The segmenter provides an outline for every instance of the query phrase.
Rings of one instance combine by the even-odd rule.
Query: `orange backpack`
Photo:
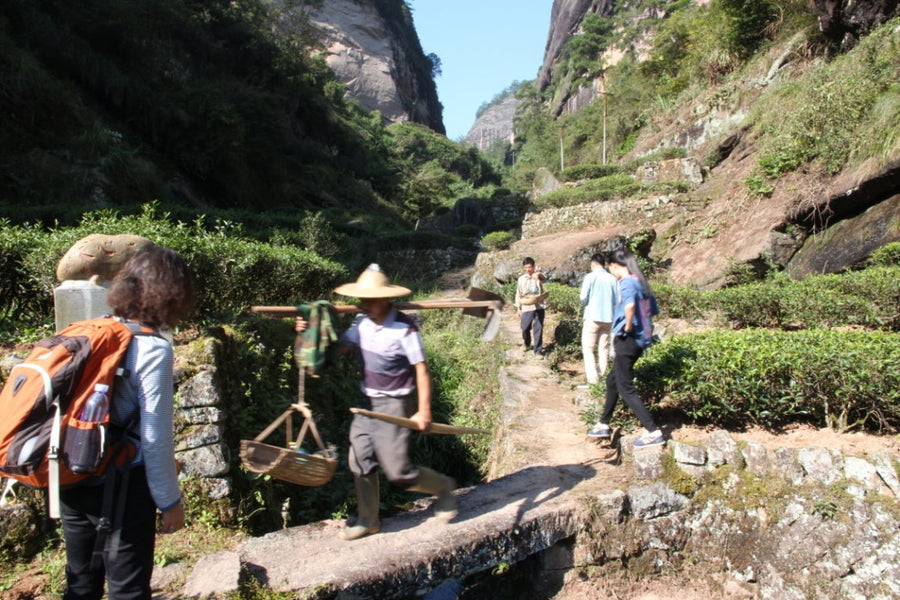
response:
[[[134,455],[134,446],[126,441],[127,437],[123,429],[118,436],[110,435],[109,411],[99,422],[86,422],[78,419],[98,383],[108,385],[110,401],[115,377],[125,374],[121,367],[132,336],[136,334],[156,334],[152,330],[111,318],[100,318],[72,323],[56,335],[38,342],[22,363],[15,365],[0,393],[0,474],[32,487],[47,488],[50,518],[59,518],[59,489],[102,476],[114,454],[119,465],[129,461]],[[73,430],[99,428],[102,442],[100,446],[99,466],[93,473],[74,473],[67,462],[66,438],[74,439]]]

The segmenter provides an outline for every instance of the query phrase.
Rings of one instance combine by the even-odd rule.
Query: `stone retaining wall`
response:
[[[737,443],[725,430],[712,433],[701,446],[669,441],[666,447],[630,451],[636,482],[625,490],[617,490],[595,497],[602,525],[583,535],[574,564],[599,564],[647,555],[660,570],[671,566],[676,557],[713,567],[755,587],[761,598],[834,598],[868,600],[900,597],[900,482],[898,457],[886,450],[862,457],[847,455],[835,448],[814,447],[769,449],[755,442]],[[622,449],[631,448],[631,439],[622,439]]]
[[[661,223],[673,217],[681,214],[682,210],[676,201],[676,195],[662,195],[641,200],[615,201],[600,201],[527,213],[522,223],[522,239],[533,238],[556,233],[614,226],[626,224],[634,229]]]

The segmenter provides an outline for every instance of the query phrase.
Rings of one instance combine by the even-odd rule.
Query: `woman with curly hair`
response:
[[[123,429],[137,450],[126,476],[119,477],[114,490],[113,507],[123,507],[121,521],[113,520],[111,533],[97,551],[102,552],[102,560],[93,560],[103,508],[106,486],[99,483],[61,491],[61,513],[67,560],[65,600],[101,600],[105,580],[109,600],[149,600],[158,509],[161,513],[160,533],[172,533],[184,527],[185,512],[178,483],[173,438],[174,387],[173,374],[174,353],[172,345],[164,336],[194,309],[195,299],[194,280],[184,260],[171,249],[148,244],[139,248],[112,280],[108,293],[108,301],[116,317],[127,323],[139,324],[142,331],[132,337],[123,364],[123,375],[116,380],[110,405],[110,426]]]

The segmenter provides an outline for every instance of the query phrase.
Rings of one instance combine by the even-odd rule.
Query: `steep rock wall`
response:
[[[516,109],[520,103],[513,94],[498,103],[484,110],[478,117],[466,136],[465,141],[475,146],[481,151],[485,151],[500,139],[512,143],[514,139],[513,121]]]
[[[386,14],[385,9],[373,0],[328,0],[310,19],[320,31],[325,49],[326,62],[348,89],[348,94],[368,110],[379,110],[387,122],[413,121],[425,125],[439,133],[445,133],[442,117],[442,110],[431,74],[431,64],[423,52],[408,14],[403,7],[396,8],[395,14]]]
[[[844,50],[851,48],[866,34],[875,26],[885,21],[897,12],[900,1],[896,0],[871,0],[867,2],[856,2],[852,0],[813,0],[813,4],[818,14],[818,21],[820,29],[826,38],[834,44]]]
[[[551,21],[544,56],[544,60],[538,78],[537,86],[539,90],[545,89],[553,79],[556,64],[565,43],[576,34],[585,15],[589,12],[601,12],[607,15],[614,5],[613,0],[554,0],[551,15]]]

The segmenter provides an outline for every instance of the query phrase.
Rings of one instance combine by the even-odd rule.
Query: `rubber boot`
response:
[[[344,540],[354,540],[380,531],[379,508],[379,481],[378,472],[374,471],[368,475],[361,477],[354,476],[358,505],[358,514],[355,526],[346,527],[339,532],[339,537]]]
[[[425,467],[420,466],[418,476],[409,488],[409,491],[418,492],[438,496],[434,506],[435,517],[447,521],[452,520],[457,514],[457,499],[452,493],[456,486],[456,482],[452,478]]]

